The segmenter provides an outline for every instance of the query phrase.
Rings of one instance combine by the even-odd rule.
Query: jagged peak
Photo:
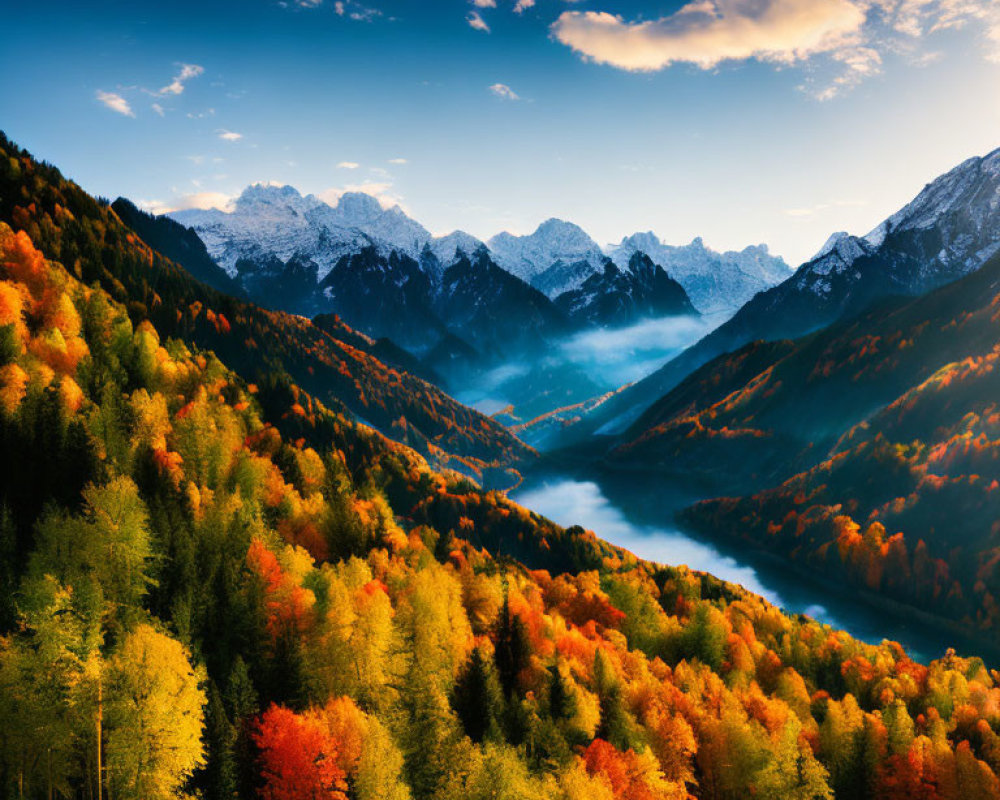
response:
[[[237,205],[250,203],[284,201],[305,199],[297,189],[291,185],[272,182],[258,182],[249,185],[242,191],[236,201]]]
[[[386,213],[378,199],[372,195],[364,192],[345,192],[338,199],[336,210],[349,217],[356,218],[360,217],[367,218],[373,218]],[[397,210],[397,214],[403,214],[398,205],[389,211]]]
[[[551,217],[540,223],[536,229],[535,234],[550,234],[553,232],[571,232],[586,235],[582,228],[574,223],[560,219],[555,217]]]
[[[824,244],[813,256],[809,261],[814,261],[826,255],[831,252],[845,239],[850,238],[850,234],[845,231],[839,231],[830,235]]]

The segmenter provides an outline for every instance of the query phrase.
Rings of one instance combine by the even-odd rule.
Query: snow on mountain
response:
[[[822,247],[814,254],[810,260],[814,261],[821,258],[831,252],[843,240],[847,238],[851,238],[851,235],[845,231],[839,231],[830,235]]]
[[[626,237],[618,244],[608,248],[608,254],[619,267],[626,268],[635,252],[646,253],[672,277],[682,285],[697,309],[706,314],[736,310],[758,292],[776,285],[791,275],[791,270],[781,257],[771,255],[766,244],[750,246],[741,251],[717,252],[705,246],[700,236],[684,247],[665,244],[651,231]]]
[[[172,212],[171,217],[195,230],[204,242],[210,254],[231,275],[237,275],[237,262],[243,259],[258,262],[273,256],[286,262],[294,256],[311,259],[317,264],[319,279],[323,278],[343,256],[354,254],[371,245],[386,257],[395,250],[417,259],[428,244],[443,264],[453,262],[456,246],[472,252],[481,242],[460,230],[438,239],[396,205],[386,210],[371,194],[344,193],[333,206],[313,195],[302,196],[294,187],[255,184],[245,189],[229,212],[216,209]]]
[[[434,238],[429,245],[431,250],[442,265],[449,265],[457,259],[458,250],[467,255],[473,255],[483,244],[480,240],[473,236],[460,230],[456,230],[449,234]]]
[[[698,315],[683,287],[643,252],[635,252],[626,269],[621,269],[609,258],[605,257],[602,274],[591,274],[581,285],[558,296],[554,303],[572,320],[590,325],[621,326],[633,324],[641,319],[671,316]]]
[[[543,273],[548,273],[544,290],[551,298],[578,285],[590,274],[603,272],[603,251],[599,245],[577,225],[554,218],[544,221],[531,235],[517,236],[505,231],[491,238],[487,244],[496,262],[509,272],[534,285],[535,279]],[[574,278],[568,282],[559,278],[558,273],[561,269],[572,271]],[[552,268],[558,264],[564,265],[553,272]],[[589,265],[589,270],[580,268],[581,264]]]
[[[415,259],[437,280],[460,252],[471,255],[484,243],[461,230],[437,238],[397,206],[385,209],[374,197],[363,193],[344,193],[333,206],[313,195],[304,196],[291,186],[256,184],[246,188],[228,212],[216,209],[173,212],[171,217],[195,230],[216,262],[232,276],[238,276],[237,265],[270,264],[275,258],[284,263],[295,257],[315,262],[320,282],[342,258],[371,247],[387,258],[393,250]],[[696,238],[690,245],[676,247],[663,244],[653,233],[636,233],[606,252],[578,225],[553,218],[543,222],[531,235],[517,236],[503,231],[489,240],[488,247],[494,261],[502,268],[534,286],[551,299],[581,286],[590,276],[604,274],[604,259],[609,256],[625,271],[634,253],[645,252],[683,286],[697,309],[704,313],[734,310],[756,293],[783,280],[791,273],[783,260],[770,254],[764,244],[738,252],[716,253]]]
[[[964,265],[968,270],[977,268],[988,255],[995,251],[1000,238],[1000,230],[996,226],[1000,210],[1000,148],[982,157],[970,158],[926,186],[913,201],[879,225],[864,238],[875,247],[880,246],[889,234],[897,234],[904,231],[925,231],[932,228],[942,229],[944,246],[939,256],[944,263]],[[985,247],[967,253],[974,240]]]
[[[914,199],[864,237],[835,233],[812,260],[802,265],[785,281],[751,298],[733,317],[646,378],[621,392],[603,406],[595,408],[587,420],[565,436],[563,445],[619,418],[642,411],[712,359],[757,340],[774,341],[793,339],[859,314],[888,299],[919,296],[978,269],[1000,249],[1000,149],[983,157],[969,159],[927,185]]]
[[[977,268],[1000,249],[1000,149],[985,156],[969,159],[925,186],[917,197],[862,238],[841,232],[833,235],[815,257],[800,268],[792,282],[796,289],[820,295],[843,294],[850,286],[877,283],[882,294],[917,294],[959,277]],[[872,259],[877,267],[877,275],[867,265]]]

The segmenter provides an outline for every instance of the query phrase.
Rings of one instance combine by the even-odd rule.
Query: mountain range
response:
[[[759,339],[707,360],[649,406],[636,420],[601,445],[600,467],[608,474],[623,474],[635,492],[655,496],[662,482],[687,484],[702,500],[680,514],[686,527],[783,556],[807,572],[901,604],[962,631],[987,639],[1000,621],[1000,546],[996,521],[1000,516],[1000,408],[997,403],[1000,359],[1000,153],[969,160],[930,184],[915,200],[865,237],[837,236],[790,281],[754,299],[733,319],[752,331],[806,331],[795,337]],[[768,322],[748,325],[767,299]],[[783,314],[812,308],[813,320]],[[724,326],[704,341],[717,339]]]
[[[731,318],[660,369],[601,404],[560,432],[563,443],[583,441],[595,433],[617,436],[627,429],[644,411],[702,366],[720,355],[737,350],[755,340],[775,341],[803,336],[840,320],[847,320],[887,298],[918,296],[976,270],[1000,249],[1000,149],[983,157],[971,158],[930,183],[910,203],[862,237],[839,233],[832,236],[817,255],[784,281],[754,296]]]
[[[536,459],[536,453],[500,424],[459,403],[436,386],[381,360],[387,348],[338,320],[328,320],[320,327],[304,317],[267,309],[223,293],[194,278],[187,268],[156,252],[107,205],[91,197],[49,165],[39,163],[4,137],[0,137],[0,215],[31,231],[41,252],[78,264],[76,278],[102,286],[112,297],[126,304],[136,325],[147,319],[162,333],[191,347],[213,351],[259,390],[261,401],[283,402],[304,390],[325,406],[346,412],[426,455],[432,463],[458,470],[483,482],[504,486],[517,482],[517,470]],[[183,233],[171,220],[139,218],[149,238]],[[186,264],[201,259],[201,250],[175,245],[174,252]],[[28,209],[20,204],[32,185],[47,187]],[[306,418],[312,417],[309,407],[296,404]],[[105,253],[103,258],[84,257],[97,251]],[[217,273],[204,276],[221,281]]]
[[[484,243],[463,231],[436,237],[397,206],[385,210],[371,195],[347,192],[332,206],[313,195],[303,196],[292,187],[257,184],[246,188],[228,212],[216,209],[175,211],[171,217],[196,231],[217,263],[235,278],[251,285],[254,269],[272,277],[279,262],[294,271],[304,263],[315,262],[317,281],[322,281],[341,259],[370,247],[386,259],[394,252],[420,262],[433,276],[452,264],[460,252],[471,255]],[[603,274],[609,256],[622,271],[627,271],[634,252],[645,252],[686,290],[695,309],[704,313],[732,312],[757,292],[773,285],[791,273],[782,259],[770,255],[765,245],[719,254],[705,247],[700,238],[684,248],[664,245],[652,233],[636,234],[605,250],[576,224],[550,218],[529,235],[498,234],[485,243],[494,263],[538,289],[550,299],[579,288],[588,277]]]
[[[560,339],[582,328],[622,326],[644,318],[699,313],[682,286],[661,267],[637,251],[618,266],[577,226],[555,220],[547,221],[531,237],[496,236],[488,246],[460,231],[436,238],[397,207],[385,210],[374,198],[363,194],[344,194],[333,207],[311,195],[303,197],[294,188],[258,184],[245,189],[230,212],[193,210],[173,213],[172,220],[188,227],[243,294],[263,306],[307,316],[336,313],[350,325],[375,338],[389,338],[425,359],[429,369],[447,377],[517,358],[533,358]],[[578,259],[568,280],[566,257]],[[129,219],[148,228],[148,221],[129,213]],[[706,252],[702,247],[703,267],[709,269]]]
[[[536,798],[991,798],[1000,796],[997,674],[980,658],[955,653],[921,664],[896,642],[866,643],[702,572],[645,561],[577,526],[564,528],[467,479],[512,478],[535,458],[511,433],[408,371],[421,365],[390,341],[373,340],[331,313],[307,319],[222,293],[229,280],[188,228],[92,197],[0,135],[0,722],[0,783],[9,797],[110,796],[124,800],[179,797]],[[907,217],[861,244],[839,237],[814,261],[854,258],[830,292],[847,311],[828,325],[792,339],[754,341],[702,364],[617,437],[603,464],[651,487],[674,471],[743,495],[706,500],[683,513],[688,526],[781,556],[784,564],[910,614],[975,632],[992,660],[1000,621],[1000,254],[988,252],[997,191],[980,159],[958,206]],[[559,305],[495,263],[485,248],[462,252],[439,273],[399,250],[384,254],[369,242],[324,273],[423,276],[469,315],[447,323],[471,331],[490,313],[488,292],[515,291]],[[652,296],[680,305],[688,296],[647,253],[634,252],[625,271],[610,260],[569,293],[576,311],[606,298],[634,299],[627,275]],[[861,263],[876,256],[893,271],[891,296],[866,288]],[[320,281],[316,260],[293,254],[281,263]],[[931,259],[914,255],[913,240],[948,243]],[[516,318],[489,322],[500,335],[515,336]]]

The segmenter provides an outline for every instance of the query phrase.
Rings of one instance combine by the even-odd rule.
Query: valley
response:
[[[998,153],[966,161],[926,186],[915,199],[863,237],[837,233],[794,274],[764,246],[719,254],[698,239],[686,247],[667,246],[653,233],[634,234],[603,248],[573,223],[551,218],[526,237],[502,233],[483,242],[461,231],[437,237],[402,211],[360,194],[343,195],[334,206],[287,186],[250,185],[228,211],[192,211],[161,218],[145,217],[122,199],[117,208],[151,241],[188,243],[175,254],[206,280],[280,310],[310,316],[335,338],[355,329],[391,368],[422,376],[527,448],[522,456],[442,460],[490,488],[508,489],[548,507],[529,476],[564,465],[587,480],[626,488],[621,505],[627,518],[644,516],[644,530],[671,531],[659,544],[705,542],[746,548],[739,565],[770,571],[769,597],[808,596],[794,611],[847,602],[838,620],[862,637],[886,622],[869,616],[873,597],[892,604],[900,637],[911,637],[918,618],[945,632],[918,652],[936,653],[947,637],[979,654],[993,653],[995,547],[982,529],[991,513],[992,470],[949,456],[960,441],[990,453],[993,409],[979,389],[949,387],[955,398],[930,417],[939,429],[927,429],[911,405],[941,403],[923,386],[939,369],[958,373],[962,382],[990,380],[994,347],[988,322],[996,287]],[[963,498],[962,546],[935,531],[949,516],[921,510],[945,490]],[[843,579],[868,599],[860,606],[838,589]],[[362,414],[358,418],[394,438],[394,428]],[[886,420],[897,406],[914,421]],[[885,529],[899,516],[904,530]],[[872,469],[889,470],[876,484]]]
[[[313,256],[234,253],[236,272],[222,268],[195,230],[119,201],[101,202],[3,137],[0,180],[0,538],[7,555],[0,577],[0,692],[17,697],[0,716],[22,738],[0,742],[0,779],[26,771],[32,796],[52,787],[54,778],[33,766],[44,747],[56,751],[67,786],[90,783],[91,751],[108,743],[101,776],[128,800],[169,799],[190,783],[214,799],[260,795],[283,800],[300,781],[315,795],[334,774],[339,800],[488,797],[494,777],[514,769],[517,797],[588,799],[619,780],[610,798],[680,800],[698,782],[731,787],[711,797],[732,798],[747,786],[803,788],[808,798],[882,796],[911,770],[899,756],[936,743],[934,776],[961,772],[974,797],[998,797],[997,664],[997,513],[996,309],[1000,303],[1000,257],[986,239],[954,238],[966,251],[960,272],[912,271],[887,223],[878,269],[901,262],[903,292],[889,291],[882,273],[852,301],[863,270],[846,279],[847,299],[827,326],[770,341],[767,325],[734,349],[709,358],[713,342],[771,292],[777,309],[801,307],[801,270],[737,309],[694,305],[684,286],[639,250],[620,267],[563,224],[542,224],[595,258],[533,270],[556,299],[514,273],[541,244],[502,238],[500,255],[481,244],[443,264],[418,235],[416,257],[357,232],[322,279]],[[171,663],[161,677],[184,696],[183,716],[156,724],[180,759],[164,778],[142,767],[130,784],[126,740],[158,712],[151,694],[134,701],[137,718],[108,715],[109,734],[93,731],[104,693],[120,709],[131,681],[149,682],[147,652]],[[306,204],[292,215],[372,212],[369,200],[323,209],[287,187],[249,195]],[[48,712],[50,729],[22,747],[30,721]],[[682,378],[651,402],[649,386],[686,368]],[[761,750],[754,765],[731,761],[752,739]],[[382,211],[379,222],[414,233],[399,212]],[[202,763],[229,765],[221,777],[200,769]],[[308,761],[283,773],[288,752]],[[892,734],[898,753],[878,744]]]
[[[0,16],[0,726],[0,800],[1000,800],[1000,8],[1000,0],[454,0],[173,0],[167,3],[78,2],[6,3]]]
[[[818,580],[814,574],[789,568],[787,562],[762,548],[748,547],[732,539],[707,536],[673,521],[675,513],[699,499],[690,489],[659,483],[654,497],[612,476],[575,476],[571,473],[544,472],[527,476],[525,482],[510,494],[513,500],[563,525],[583,525],[608,541],[653,562],[682,565],[742,586],[791,614],[803,614],[833,628],[847,631],[854,637],[875,645],[886,639],[899,642],[914,659],[925,663],[944,656],[949,649],[981,657],[994,664],[1000,656],[1000,646],[962,633],[942,620],[914,614],[902,605],[889,605],[874,595],[862,597],[831,581]]]

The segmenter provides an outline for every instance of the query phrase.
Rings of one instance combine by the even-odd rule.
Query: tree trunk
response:
[[[103,706],[102,680],[99,674],[98,679],[97,698],[96,733],[96,756],[97,784],[97,800],[102,800],[103,776],[102,751],[102,739],[103,733],[102,728]]]

